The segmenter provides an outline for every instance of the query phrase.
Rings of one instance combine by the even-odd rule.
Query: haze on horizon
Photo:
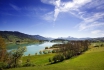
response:
[[[18,31],[26,34],[35,35],[40,35],[46,37],[58,38],[59,37],[67,37],[69,36],[78,38],[87,37],[92,37],[90,38],[99,37],[104,37],[104,0],[0,0],[0,31],[5,31],[3,30],[10,31]]]

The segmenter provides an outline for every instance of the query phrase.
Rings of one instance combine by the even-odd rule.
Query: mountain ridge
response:
[[[62,37],[56,38],[46,37],[39,35],[31,35],[27,34],[17,31],[0,31],[0,35],[8,41],[9,39],[9,42],[11,38],[13,38],[17,40],[27,40],[25,39],[30,40],[50,40],[59,39],[72,40],[93,40],[91,41],[95,40],[99,40],[104,41],[104,37],[94,38],[88,38],[90,37],[82,38],[77,38],[69,36],[67,37]]]

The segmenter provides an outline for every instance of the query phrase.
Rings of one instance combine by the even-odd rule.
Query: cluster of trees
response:
[[[8,68],[15,67],[19,66],[19,61],[23,54],[26,50],[26,47],[19,47],[15,50],[10,51],[12,52],[7,52],[6,47],[6,45],[4,40],[0,35],[0,70],[2,70],[2,68]]]
[[[63,42],[67,41],[69,40],[61,39],[53,39],[55,40],[51,40],[51,42],[58,42],[65,43]]]
[[[60,62],[66,59],[68,59],[74,56],[80,55],[81,53],[87,50],[88,50],[88,46],[90,45],[90,42],[86,40],[84,41],[72,41],[66,44],[60,44],[58,53],[50,60],[49,58],[49,62],[54,63]]]
[[[49,48],[57,48],[62,44],[55,44],[53,45],[51,45],[53,46]]]
[[[94,42],[92,42],[94,47],[104,47],[104,42],[98,41]]]

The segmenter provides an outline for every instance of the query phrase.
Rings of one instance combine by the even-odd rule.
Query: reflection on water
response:
[[[28,54],[34,55],[35,53],[39,53],[39,51],[45,49],[45,47],[50,47],[55,44],[56,44],[58,43],[47,42],[43,42],[45,43],[37,44],[28,44],[16,45],[8,45],[7,49],[8,47],[8,51],[18,48],[18,46],[22,46],[20,47],[26,46],[27,47],[27,51],[23,54],[25,55],[29,55]]]

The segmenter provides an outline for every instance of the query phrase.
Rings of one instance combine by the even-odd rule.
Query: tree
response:
[[[42,51],[44,52],[42,53],[47,54],[47,51],[45,50]]]
[[[18,62],[20,58],[21,58],[23,54],[26,50],[26,47],[18,47],[17,49],[10,52],[9,57],[10,61],[8,62],[8,66],[11,67],[17,67],[18,66]]]
[[[37,55],[37,53],[34,54]]]
[[[42,51],[39,51],[39,54],[42,54]]]
[[[6,45],[4,40],[0,35],[0,61],[4,61],[6,54]]]
[[[45,47],[45,49],[48,49],[48,47]]]
[[[52,52],[53,53],[57,52],[53,49]]]
[[[52,59],[50,58],[49,57],[49,62],[52,63]]]

